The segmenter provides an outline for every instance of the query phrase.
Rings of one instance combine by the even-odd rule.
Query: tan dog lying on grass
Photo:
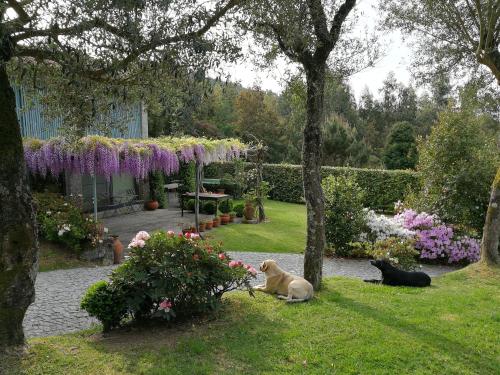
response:
[[[260,271],[264,272],[266,276],[265,284],[257,286],[254,289],[271,294],[277,294],[279,299],[284,299],[288,302],[301,302],[311,300],[314,294],[313,287],[308,281],[301,277],[293,275],[279,268],[274,260],[265,260],[260,267]]]

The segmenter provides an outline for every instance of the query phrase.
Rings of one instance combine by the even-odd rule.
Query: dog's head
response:
[[[273,260],[266,260],[262,262],[259,268],[261,272],[267,272],[276,267],[277,266],[275,261]]]
[[[378,259],[380,260],[371,260],[370,263],[374,266],[380,270],[383,270],[387,268],[387,264],[389,264],[384,260]]]

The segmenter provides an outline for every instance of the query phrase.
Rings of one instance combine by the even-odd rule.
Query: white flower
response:
[[[50,211],[51,210],[47,211],[46,212],[47,215],[51,215],[53,213]]]
[[[100,243],[103,243],[103,240],[101,239],[100,238],[98,242]]]
[[[108,233],[109,231],[110,230],[106,227],[104,227],[103,231],[105,232],[103,233]]]
[[[58,231],[58,235],[61,236],[65,233],[65,231],[61,229]]]
[[[68,206],[68,203],[65,203],[62,205],[67,206]]]

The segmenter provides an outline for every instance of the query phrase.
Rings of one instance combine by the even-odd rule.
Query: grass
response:
[[[398,288],[364,283],[359,280],[338,277],[326,280],[323,289],[311,303],[287,305],[271,296],[260,294],[254,299],[243,293],[230,293],[223,312],[218,319],[199,324],[170,329],[157,327],[143,330],[116,331],[105,338],[94,330],[64,336],[32,339],[23,359],[15,363],[11,360],[4,363],[6,375],[21,372],[31,374],[246,374],[497,374],[500,367],[500,318],[499,269],[486,269],[476,265],[435,279],[432,287],[424,289]]]
[[[306,209],[305,205],[296,204],[267,200],[265,204],[266,215],[270,221],[258,225],[252,224],[242,224],[222,226],[207,233],[207,237],[218,241],[222,241],[225,249],[235,251],[269,252],[282,253],[302,253],[305,247],[306,229]]]
[[[56,244],[43,241],[40,242],[39,265],[39,272],[53,271],[53,270],[74,268],[81,267],[91,267],[95,264],[78,259],[74,252]]]

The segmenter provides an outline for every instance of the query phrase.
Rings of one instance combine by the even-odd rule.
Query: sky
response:
[[[400,32],[385,32],[379,40],[384,46],[384,53],[374,66],[349,77],[349,81],[357,101],[366,86],[377,97],[383,82],[390,70],[394,72],[397,80],[406,84],[411,83],[411,75],[409,71],[409,67],[412,50],[404,41]],[[223,69],[229,76],[229,80],[240,83],[245,87],[251,87],[257,84],[263,89],[279,93],[283,90],[287,71],[294,71],[294,65],[289,63],[287,59],[282,57],[270,69],[263,69],[252,63],[250,57],[233,65],[228,65]],[[380,18],[376,8],[380,0],[359,0],[357,6],[359,15],[360,28],[374,29]],[[248,51],[252,44],[252,40],[246,40],[243,46],[243,51]]]

